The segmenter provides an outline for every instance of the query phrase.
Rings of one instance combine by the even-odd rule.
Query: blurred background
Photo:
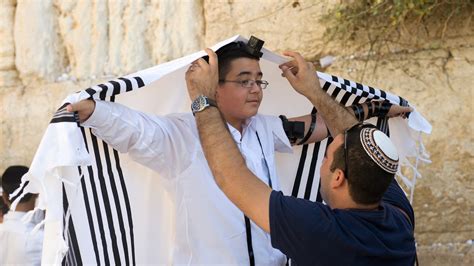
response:
[[[10,164],[29,165],[51,117],[66,95],[109,79],[124,75],[189,54],[237,34],[247,37],[253,35],[265,41],[265,47],[276,52],[287,50],[299,51],[306,59],[318,64],[321,58],[331,56],[334,60],[331,66],[320,66],[322,71],[386,90],[404,97],[424,115],[433,126],[432,135],[423,135],[424,145],[432,160],[432,164],[420,164],[419,169],[422,178],[417,181],[414,197],[419,258],[422,265],[474,265],[473,241],[474,237],[474,140],[473,106],[474,76],[474,0],[371,0],[349,1],[322,0],[318,1],[290,0],[83,0],[0,0],[0,173]]]

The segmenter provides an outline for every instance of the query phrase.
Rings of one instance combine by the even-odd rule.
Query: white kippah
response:
[[[395,147],[389,138],[384,133],[379,130],[375,128],[363,128],[360,133],[360,140],[364,149],[371,159],[385,171],[393,174],[397,172],[399,156]]]

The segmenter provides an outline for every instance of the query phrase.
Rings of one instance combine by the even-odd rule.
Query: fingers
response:
[[[209,57],[209,64],[212,68],[213,66],[217,67],[218,63],[218,58],[215,52],[209,48],[206,48],[205,50]]]
[[[76,103],[67,105],[66,110],[69,112],[77,112],[79,116],[79,120],[81,123],[88,119],[93,112],[95,108],[95,101],[88,99],[87,100],[83,100]]]
[[[205,69],[209,67],[209,64],[202,58],[200,58],[196,60],[192,63],[192,67],[193,65],[195,70],[198,67],[202,67],[200,68]]]
[[[87,101],[92,101],[90,100],[83,100],[76,103],[70,104],[66,107],[66,110],[69,112],[76,112],[80,111],[84,109],[86,109],[87,105]]]
[[[286,77],[290,82],[294,80],[296,78],[294,73],[292,72],[292,68],[287,66],[288,65],[281,65],[280,68],[282,71],[282,76]]]
[[[309,65],[307,63],[302,56],[297,52],[289,51],[285,51],[284,50],[283,55],[292,57],[295,60],[288,62],[291,63],[291,66],[298,66],[301,70],[301,68],[305,68]]]

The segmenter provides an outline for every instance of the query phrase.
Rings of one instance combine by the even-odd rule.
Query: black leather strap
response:
[[[255,259],[253,249],[251,231],[251,225],[250,221],[248,217],[244,215],[246,229],[247,245],[249,258],[250,264],[251,266],[255,266]]]
[[[297,145],[301,145],[305,143],[311,136],[316,126],[316,115],[317,111],[316,108],[313,107],[312,111],[311,112],[311,122],[310,127],[307,133],[304,137]]]

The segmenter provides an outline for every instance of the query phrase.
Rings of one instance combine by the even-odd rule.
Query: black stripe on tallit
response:
[[[408,101],[401,97],[399,97],[400,105],[401,106],[409,106]],[[411,113],[412,112],[406,114],[406,118],[410,118],[409,117]]]
[[[68,105],[71,103],[64,103],[62,106],[57,109],[57,111],[59,111],[63,109]]]
[[[313,152],[308,175],[305,192],[304,195],[304,199],[305,199],[309,200],[310,198],[311,192],[313,185],[316,167],[317,161],[318,161],[318,157],[320,146],[320,142],[315,142],[313,148]]]
[[[352,94],[351,93],[346,91],[340,101],[340,104],[344,106],[345,106]]]
[[[97,217],[98,225],[104,253],[105,265],[110,265],[110,263],[107,250],[107,242],[105,236],[104,224],[102,218],[99,202],[98,194],[94,176],[93,168],[90,165],[88,168],[90,179],[92,189],[95,208],[96,213]],[[90,128],[89,131],[91,138],[95,138],[95,137],[92,133]],[[97,147],[93,147],[94,152],[97,153]]]
[[[308,144],[304,144],[302,150],[298,167],[292,191],[292,196],[297,197],[301,181],[302,174],[304,167],[306,159],[308,147]]]
[[[251,225],[250,221],[248,217],[244,215],[246,231],[246,236],[247,244],[249,259],[249,265],[251,266],[255,266],[255,261],[253,247],[252,242],[251,229]]]
[[[117,238],[114,225],[109,196],[108,195],[107,186],[105,180],[102,163],[101,160],[101,156],[99,150],[99,145],[97,137],[91,133],[91,138],[96,162],[98,175],[102,197],[102,201],[104,205],[106,214],[106,219],[112,244],[112,248],[114,259],[116,265],[121,265],[119,250],[118,252]]]
[[[110,85],[111,83],[113,87],[113,91],[112,95],[115,95],[120,94],[121,90],[121,88],[120,83],[119,83],[116,81],[109,81]]]
[[[357,104],[361,103],[361,101],[362,97],[360,96],[355,96],[353,103],[353,104]]]
[[[142,78],[138,77],[134,77],[134,78],[137,82],[138,88],[145,86],[144,82],[143,82]]]
[[[85,174],[84,176],[81,180],[81,185],[83,193],[84,202],[86,210],[87,217],[92,240],[93,244],[94,254],[96,258],[96,262],[98,266],[100,262],[100,261],[97,242],[93,219],[92,216],[91,206],[90,205],[89,198],[85,181]],[[83,127],[81,127],[81,130],[87,151],[89,152],[87,141],[85,134],[85,131]],[[94,179],[93,178],[92,166],[87,167],[88,171],[88,175],[90,180]],[[82,171],[80,167],[78,167],[79,175],[82,176]]]
[[[389,133],[388,120],[390,118],[377,118],[377,122],[376,126],[379,130],[383,132],[388,136],[389,136],[390,132]]]
[[[375,89],[372,87],[368,86],[369,90],[370,93],[375,95]]]
[[[370,95],[369,94],[368,92],[363,90],[361,93],[361,96],[365,98],[366,98]]]
[[[50,119],[52,120],[48,123],[53,123],[70,122],[77,123],[76,117],[75,117],[73,113],[71,113],[71,116],[67,116]]]
[[[119,176],[120,184],[122,189],[122,193],[125,203],[126,213],[129,227],[131,247],[132,257],[132,265],[136,265],[135,255],[134,234],[133,221],[131,207],[127,189],[122,170],[120,162],[120,158],[117,150],[113,149],[115,167]],[[115,95],[112,95],[110,99],[111,103],[115,101]],[[128,259],[128,246],[126,252]],[[142,87],[144,85],[140,78],[136,77],[141,80]],[[124,234],[123,237],[127,237]]]
[[[124,250],[125,257],[125,261],[126,265],[130,265],[130,262],[128,250],[128,246],[123,218],[122,214],[122,210],[120,202],[117,188],[114,175],[112,168],[111,158],[110,157],[108,145],[104,142],[103,142],[104,155],[106,160],[107,172],[108,174],[114,201],[117,214],[122,241],[122,245]]]
[[[322,88],[322,90],[327,92],[331,84],[330,82],[325,82]]]
[[[320,177],[319,183],[317,195],[316,200],[316,202],[323,202],[322,196],[320,191],[321,189],[321,179]],[[328,147],[333,140],[333,138],[332,137],[328,137],[325,149],[325,155],[323,156],[326,156],[327,150]]]
[[[97,91],[91,88],[87,88],[85,91],[92,97]]]
[[[133,90],[132,82],[128,79],[122,77],[118,79],[120,79],[120,80],[124,81],[126,85],[125,87],[125,91],[127,92]]]
[[[100,87],[102,90],[99,95],[99,97],[101,100],[105,100],[107,94],[108,88],[105,84],[99,84],[98,87]]]
[[[62,262],[64,266],[66,262],[66,257],[69,257],[68,261],[68,265],[81,265],[83,264],[75,230],[73,220],[72,221],[72,214],[69,218],[67,233],[68,234],[67,239],[68,239],[69,247],[68,251]],[[62,186],[63,198],[63,226],[66,226],[66,219],[65,215],[67,214],[69,208],[69,204],[66,191],[63,182]]]
[[[120,160],[118,152],[114,149],[113,151],[114,155],[115,166],[119,175],[119,178],[121,183],[122,191],[125,203],[127,217],[129,226],[132,256],[132,265],[136,265],[135,255],[134,234],[133,219],[130,202],[125,182],[122,169],[121,168]]]

